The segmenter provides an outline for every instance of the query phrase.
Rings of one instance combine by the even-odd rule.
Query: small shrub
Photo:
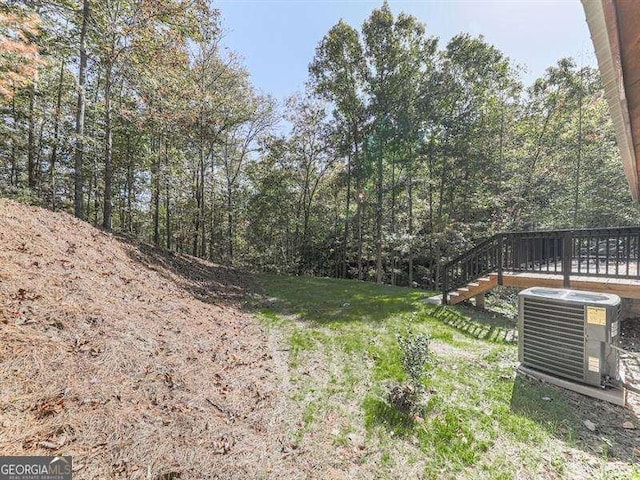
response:
[[[402,362],[404,370],[409,377],[411,383],[416,390],[422,390],[423,385],[421,381],[425,373],[425,369],[431,359],[429,347],[430,337],[425,334],[415,334],[409,333],[405,335],[396,334],[396,336],[402,355]]]
[[[429,348],[430,337],[424,334],[416,334],[408,333],[405,335],[396,335],[402,358],[402,366],[404,371],[408,377],[408,382],[392,384],[387,390],[387,399],[388,403],[401,413],[408,415],[414,415],[419,413],[421,409],[421,401],[424,391],[424,387],[422,380],[425,374],[425,369],[431,359]]]

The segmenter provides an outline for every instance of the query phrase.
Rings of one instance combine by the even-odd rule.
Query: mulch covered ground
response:
[[[75,478],[253,478],[273,474],[296,478],[298,469],[286,456],[282,438],[277,437],[281,421],[271,413],[281,403],[268,335],[240,306],[250,279],[241,273],[186,256],[165,253],[146,245],[119,239],[71,216],[0,199],[0,451],[5,455],[73,455]]]

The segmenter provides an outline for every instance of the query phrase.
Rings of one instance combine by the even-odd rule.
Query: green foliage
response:
[[[429,348],[430,336],[421,333],[415,334],[410,332],[406,334],[395,334],[402,353],[402,365],[409,378],[418,391],[420,389],[422,377],[425,375],[425,370],[429,362],[432,360]]]
[[[149,3],[126,0],[74,4],[61,0],[44,9],[31,2],[15,1],[0,35],[16,35],[11,25],[21,18],[29,34],[27,55],[9,59],[8,71],[19,74],[14,61],[25,67],[24,75],[38,68],[37,82],[17,78],[11,93],[0,84],[0,185],[3,192],[29,192],[27,200],[57,209],[73,210],[77,185],[80,213],[89,221],[139,236],[176,251],[261,271],[350,278],[433,288],[442,264],[494,231],[545,228],[614,226],[637,223],[639,207],[631,202],[598,72],[590,67],[579,68],[573,59],[561,59],[530,86],[522,85],[520,69],[482,37],[461,32],[442,45],[414,16],[394,13],[386,2],[372,11],[360,29],[341,21],[328,30],[310,60],[308,92],[294,95],[281,106],[252,87],[249,73],[235,55],[221,48],[221,13],[204,2],[157,1]],[[79,6],[89,5],[85,51],[91,60],[84,87],[84,134],[77,137],[80,36],[84,15]],[[47,61],[36,66],[36,49]],[[83,159],[76,172],[75,158]]]

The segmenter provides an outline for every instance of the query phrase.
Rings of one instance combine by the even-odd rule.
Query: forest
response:
[[[638,222],[638,207],[630,199],[598,71],[563,57],[529,86],[522,81],[524,67],[517,65],[482,37],[461,33],[444,43],[429,33],[429,27],[408,14],[394,15],[386,2],[372,11],[361,27],[340,21],[325,34],[310,61],[306,88],[280,103],[256,89],[240,57],[223,47],[222,13],[205,0],[97,0],[7,1],[0,8],[0,194],[69,213],[103,228],[222,264],[272,272],[350,278],[400,285],[428,286],[443,262],[497,231],[630,225]]]

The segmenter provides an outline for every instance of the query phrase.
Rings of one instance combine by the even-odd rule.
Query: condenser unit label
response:
[[[600,372],[600,359],[599,357],[595,357],[589,356],[588,359],[588,370],[591,371],[596,372]]]
[[[611,336],[612,338],[617,336],[619,332],[619,321],[615,321],[617,322],[613,322],[611,326]]]
[[[606,309],[601,307],[587,306],[587,324],[602,325],[602,326],[606,325]]]

